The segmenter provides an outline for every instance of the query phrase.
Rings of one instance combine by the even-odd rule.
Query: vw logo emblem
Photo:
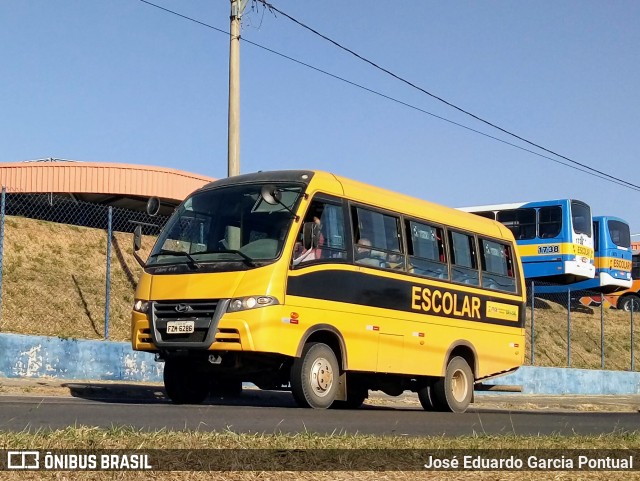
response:
[[[193,309],[190,305],[182,303],[180,304],[178,304],[175,308],[176,311],[182,313],[192,312],[194,310]]]

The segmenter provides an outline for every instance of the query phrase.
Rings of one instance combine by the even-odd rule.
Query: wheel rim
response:
[[[637,299],[631,298],[627,298],[629,299],[626,299],[623,305],[623,310],[627,312],[630,312],[633,308],[633,312],[636,313],[640,308],[640,303]]]
[[[315,394],[320,397],[326,396],[331,389],[333,382],[333,373],[330,362],[323,358],[317,358],[313,364],[311,370],[311,386]]]
[[[468,393],[468,386],[467,377],[463,370],[457,370],[452,374],[451,383],[451,391],[455,400],[459,402],[464,401]]]

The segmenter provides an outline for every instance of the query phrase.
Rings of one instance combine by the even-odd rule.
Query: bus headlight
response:
[[[149,309],[150,303],[151,302],[147,301],[138,299],[134,301],[133,310],[137,312],[143,313],[147,313]]]
[[[251,309],[269,306],[279,304],[278,300],[274,297],[270,296],[246,296],[248,297],[235,298],[231,299],[227,311],[230,312],[236,312]]]

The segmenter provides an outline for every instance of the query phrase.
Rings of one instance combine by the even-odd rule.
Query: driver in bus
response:
[[[308,262],[314,260],[320,259],[322,251],[321,247],[324,243],[324,236],[322,232],[322,225],[320,217],[321,213],[317,213],[313,216],[314,232],[318,232],[318,240],[317,247],[308,249],[304,249],[301,240],[296,243],[293,265],[295,266],[303,262]],[[300,234],[300,239],[302,236],[302,228]]]

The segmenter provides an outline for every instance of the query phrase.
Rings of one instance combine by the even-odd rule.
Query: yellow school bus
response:
[[[524,361],[525,289],[521,264],[511,231],[498,222],[319,171],[294,170],[252,173],[214,181],[193,193],[176,210],[163,229],[146,262],[136,255],[144,270],[137,287],[132,317],[132,347],[137,350],[156,353],[157,360],[164,361],[164,383],[169,397],[176,403],[200,403],[211,393],[241,393],[243,381],[264,389],[290,389],[298,405],[320,409],[331,407],[357,408],[373,389],[397,396],[407,390],[416,392],[424,409],[463,412],[473,400],[474,383],[517,369]],[[134,237],[134,249],[140,249],[140,228]]]

